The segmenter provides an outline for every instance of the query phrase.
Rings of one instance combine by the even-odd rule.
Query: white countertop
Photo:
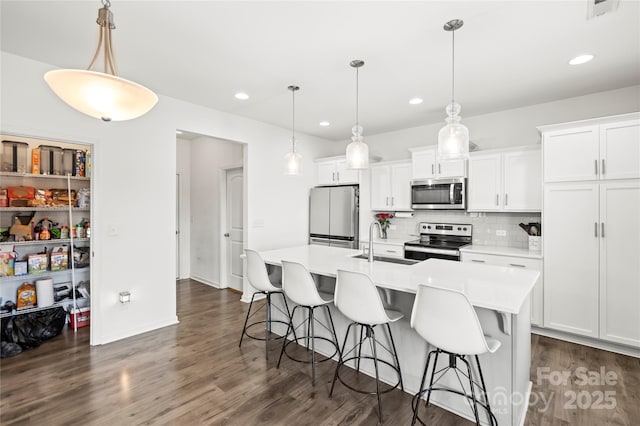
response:
[[[519,257],[537,259],[542,259],[543,257],[541,251],[532,251],[528,249],[511,247],[505,247],[482,245],[472,244],[460,248],[459,250],[463,252],[507,256]]]
[[[416,293],[418,284],[426,284],[462,290],[474,306],[516,315],[538,279],[539,271],[471,263],[431,259],[411,265],[404,265],[377,261],[370,264],[366,259],[356,259],[352,257],[361,254],[359,250],[313,245],[308,245],[260,252],[265,262],[274,265],[281,265],[282,259],[302,263],[312,273],[333,277],[337,276],[337,270],[341,269],[366,273],[378,287],[412,293]]]

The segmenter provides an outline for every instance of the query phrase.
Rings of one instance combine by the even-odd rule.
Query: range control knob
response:
[[[459,227],[457,229],[458,231],[462,231],[460,230],[463,228]]]
[[[467,231],[467,228],[465,227],[462,229],[465,231]]]

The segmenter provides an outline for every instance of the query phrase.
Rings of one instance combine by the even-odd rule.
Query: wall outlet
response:
[[[506,230],[496,230],[496,235],[499,236],[503,236],[503,237],[507,235],[507,234]]]

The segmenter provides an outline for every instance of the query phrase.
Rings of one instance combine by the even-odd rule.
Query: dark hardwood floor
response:
[[[68,330],[40,347],[1,361],[0,370],[1,388],[0,425],[80,425],[202,424],[233,425],[375,425],[377,421],[376,398],[351,392],[343,386],[337,386],[332,400],[327,397],[335,365],[332,360],[318,366],[316,388],[311,387],[309,366],[293,362],[283,362],[280,369],[275,369],[280,345],[274,344],[267,364],[264,357],[264,343],[248,339],[238,348],[239,335],[248,305],[240,302],[238,294],[227,290],[217,290],[190,280],[178,282],[178,312],[180,324],[102,346],[89,347],[89,328],[80,329],[77,334]],[[532,339],[532,367],[533,395],[525,425],[640,425],[640,360],[534,335]],[[397,390],[383,396],[384,425],[411,424],[410,396]],[[434,406],[426,419],[433,426],[467,425],[471,423]],[[583,376],[600,371],[602,367],[609,384],[581,384]],[[555,380],[565,374],[567,380]]]

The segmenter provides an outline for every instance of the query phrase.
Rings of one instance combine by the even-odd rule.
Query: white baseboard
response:
[[[220,284],[204,278],[197,276],[192,276],[189,278],[197,282],[219,289],[225,288],[220,286]]]
[[[541,327],[531,326],[531,332],[540,335],[570,342],[621,354],[638,358],[640,358],[640,349],[592,338],[587,337]]]

